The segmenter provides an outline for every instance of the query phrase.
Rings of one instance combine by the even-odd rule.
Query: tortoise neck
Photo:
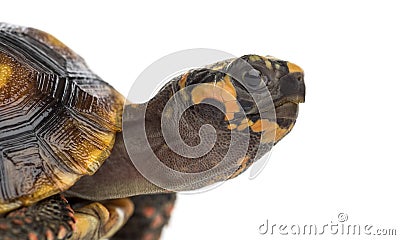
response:
[[[117,133],[115,143],[112,151],[109,157],[95,174],[91,176],[81,178],[73,187],[68,190],[67,195],[92,200],[101,200],[126,197],[145,194],[170,192],[165,189],[156,185],[142,174],[138,167],[152,158],[151,151],[151,147],[162,141],[162,136],[157,131],[161,118],[162,109],[168,99],[165,100],[157,95],[157,96],[147,103],[141,104],[127,104],[124,109],[123,126],[123,132]],[[146,135],[150,132],[150,136]]]

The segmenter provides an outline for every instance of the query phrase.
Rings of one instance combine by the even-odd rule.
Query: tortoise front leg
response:
[[[163,227],[168,223],[176,198],[176,193],[168,193],[164,194],[142,195],[130,198],[136,207],[133,216],[128,221],[123,228],[116,233],[111,239],[116,240],[134,239],[137,240],[158,240],[161,235]]]
[[[43,240],[41,239],[51,240],[55,239],[62,240],[66,239],[83,240],[90,240],[106,238],[110,237],[123,226],[132,214],[133,210],[133,203],[129,198],[100,202],[92,202],[73,211],[66,199],[61,195],[56,195],[43,200],[31,206],[21,208],[9,213],[0,219],[0,240]]]
[[[98,202],[92,202],[89,204],[75,210],[76,228],[71,239],[80,240],[107,239],[115,234],[126,222],[132,214],[134,206],[131,200],[127,198],[120,199]]]
[[[55,195],[55,196],[48,198],[28,207],[24,207],[9,213],[3,218],[0,218],[0,240],[28,239],[30,240],[49,239],[66,239],[71,236],[75,226],[75,221],[73,211],[64,197],[60,195]]]

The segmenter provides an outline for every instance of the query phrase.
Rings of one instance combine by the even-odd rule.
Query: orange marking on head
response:
[[[237,130],[241,131],[247,128],[249,126],[246,124],[242,124],[238,126]]]
[[[289,70],[290,73],[297,72],[303,72],[303,69],[297,65],[289,62],[287,62],[287,66]]]
[[[231,94],[226,97],[229,99],[223,99],[227,101],[232,100],[236,100],[237,94],[235,89],[231,81],[231,79],[229,75],[225,75],[223,81],[219,81],[217,84],[217,86],[219,86],[225,90],[229,93]]]
[[[247,118],[246,118],[242,120],[238,128],[236,128],[240,131],[241,131],[247,128],[248,127],[253,125],[253,122]]]
[[[277,124],[269,121],[270,120],[264,119],[258,119],[252,126],[251,124],[251,128],[253,132],[260,132],[268,130],[271,130],[275,128],[275,124]]]
[[[287,134],[289,133],[294,126],[294,123],[293,123],[289,126],[290,127],[286,129],[284,128],[280,128],[280,126],[277,130],[276,128],[276,134],[275,141],[279,141],[281,139]]]
[[[186,73],[183,75],[179,81],[178,85],[179,85],[182,90],[186,85],[187,78],[189,74],[189,73],[190,72]]]
[[[230,178],[234,178],[238,176],[240,174],[246,169],[247,169],[247,166],[250,160],[250,157],[248,156],[246,156],[244,157],[240,159],[239,158],[238,164],[240,165],[238,170],[232,174]]]
[[[234,117],[234,113],[226,113],[225,120],[228,121],[233,119]]]
[[[201,85],[195,87],[194,88],[192,91],[192,100],[194,104],[198,104],[202,102],[204,99],[211,98],[215,98],[214,95],[214,87],[211,85],[207,83],[203,84],[199,84]]]
[[[231,81],[231,79],[227,74],[222,80],[215,83],[203,83],[198,85],[193,88],[192,93],[192,100],[194,104],[198,104],[207,99],[214,99],[224,104],[226,112],[225,120],[229,120],[233,119],[235,113],[239,111],[240,107],[236,99],[237,95],[236,91]]]
[[[293,128],[294,124],[291,124],[288,129],[284,128],[281,128],[276,122],[272,122],[266,119],[258,119],[254,124],[250,126],[253,132],[262,132],[261,138],[261,142],[263,143],[267,143],[276,142],[283,138],[289,131]]]
[[[230,124],[226,127],[230,130],[232,130],[238,127],[237,126],[236,124]]]
[[[225,102],[225,104],[226,112],[233,113],[237,112],[241,109],[240,108],[237,102],[235,101],[231,101],[229,102]]]
[[[261,137],[261,142],[263,143],[267,143],[276,142],[282,139],[286,134],[290,132],[294,125],[293,123],[286,129],[287,128],[282,128],[277,124],[275,123],[274,129],[270,129],[266,131],[264,131]]]

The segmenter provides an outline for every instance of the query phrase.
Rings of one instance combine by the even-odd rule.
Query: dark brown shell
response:
[[[32,203],[68,188],[76,182],[82,175],[93,174],[108,156],[113,145],[116,131],[120,131],[122,110],[124,98],[114,89],[89,70],[83,59],[54,37],[39,30],[0,23],[0,212],[6,212],[19,206]]]

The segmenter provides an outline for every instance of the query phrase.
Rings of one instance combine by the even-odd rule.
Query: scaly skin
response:
[[[147,195],[132,197],[131,199],[135,206],[135,211],[133,215],[121,230],[118,231],[110,240],[123,240],[127,239],[144,240],[156,240],[160,238],[164,226],[168,224],[175,203],[176,197],[176,193],[172,193],[168,194],[161,194]]]
[[[32,240],[45,239],[66,239],[71,236],[75,228],[75,220],[73,211],[65,198],[59,194],[39,202],[33,206],[21,208],[6,215],[5,218],[0,218],[0,239],[3,240],[26,239]]]

